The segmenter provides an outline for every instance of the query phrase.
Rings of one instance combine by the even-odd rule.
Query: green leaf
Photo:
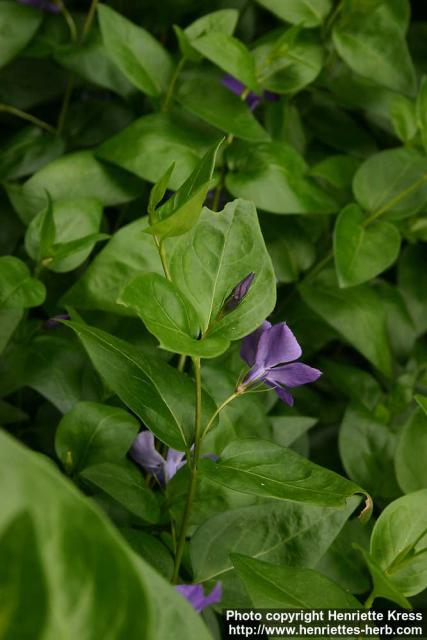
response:
[[[92,309],[101,310],[118,314],[129,314],[136,315],[134,311],[116,303],[125,283],[139,273],[154,272],[163,273],[162,267],[157,248],[152,236],[144,232],[148,223],[148,217],[143,217],[121,228],[94,259],[86,270],[84,274],[65,294],[61,300],[61,305],[70,305],[79,309]]]
[[[417,124],[415,106],[414,102],[405,96],[401,95],[396,95],[393,99],[390,105],[390,115],[395,133],[400,140],[404,143],[406,143],[413,139],[417,131]]]
[[[294,94],[301,90],[315,80],[322,68],[324,60],[324,53],[318,36],[313,32],[302,30],[298,27],[294,27],[285,31],[279,32],[275,31],[263,39],[263,43],[254,49],[253,55],[256,61],[256,69],[258,82],[266,89],[281,94]]]
[[[341,334],[343,338],[351,344],[375,366],[386,375],[391,375],[391,353],[386,328],[384,311],[381,300],[374,290],[368,285],[361,285],[344,290],[338,288],[334,273],[330,270],[326,270],[314,279],[300,285],[299,289],[304,302],[328,324]]]
[[[373,155],[364,162],[356,173],[353,182],[353,190],[358,203],[369,212],[378,216],[386,214],[388,218],[398,219],[410,216],[421,210],[427,202],[427,159],[414,149],[405,148],[404,147],[382,151]]]
[[[334,228],[334,252],[338,281],[341,287],[347,287],[357,285],[373,278],[391,266],[399,255],[400,243],[400,234],[396,226],[388,222],[378,221],[368,225],[362,210],[357,205],[351,204],[344,208],[338,217]]]
[[[160,179],[171,165],[175,161],[175,167],[168,185],[170,189],[177,189],[197,167],[201,158],[214,143],[218,136],[212,136],[211,132],[202,130],[189,124],[175,114],[173,118],[167,114],[159,113],[153,113],[134,120],[130,125],[102,144],[96,152],[97,157],[117,165],[131,172],[144,179],[154,183]]]
[[[166,246],[172,280],[196,310],[203,334],[209,329],[209,336],[222,339],[236,340],[256,329],[275,307],[275,279],[270,259],[259,227],[256,210],[253,203],[237,200],[228,204],[222,212],[214,212],[204,209],[196,226],[187,234],[177,238],[171,246]],[[224,302],[231,291],[250,272],[255,272],[255,278],[247,294],[234,311],[218,317]]]
[[[200,470],[209,480],[226,486],[236,491],[240,491],[265,498],[274,498],[280,500],[287,500],[337,508],[344,507],[354,494],[364,494],[366,498],[366,511],[362,515],[369,517],[371,509],[371,500],[365,491],[352,482],[327,469],[314,464],[305,458],[290,450],[270,442],[253,438],[232,441],[224,450],[218,463],[208,459],[200,460]]]
[[[427,497],[427,488],[399,498],[386,507],[379,517],[374,527],[371,538],[370,554],[373,560],[384,572],[396,589],[406,596],[413,596],[427,588],[427,512],[425,508]]]
[[[192,47],[209,60],[226,72],[238,79],[247,88],[255,92],[260,91],[255,72],[255,63],[252,55],[245,45],[236,38],[224,32],[210,32],[199,37],[191,42]]]
[[[160,440],[169,446],[180,451],[189,449],[193,441],[194,405],[194,391],[192,382],[189,378],[158,358],[149,357],[136,347],[105,332],[86,325],[73,322],[66,322],[77,333],[95,367],[107,384],[118,396],[144,423]],[[204,403],[204,421],[216,410],[213,401],[206,395]]]
[[[342,14],[340,19],[333,29],[333,41],[339,54],[352,70],[384,87],[409,95],[414,93],[416,81],[415,72],[402,29],[389,7],[390,3],[379,3],[369,14],[369,20],[366,20],[366,11],[349,11]]]
[[[31,222],[26,232],[25,243],[28,254],[35,260],[40,261],[51,258],[44,266],[53,271],[61,273],[73,270],[83,263],[89,255],[99,237],[97,232],[101,223],[102,213],[102,205],[98,200],[91,198],[78,198],[67,200],[59,200],[52,205],[51,228],[49,232],[49,242],[42,243],[43,229],[45,224],[49,219],[48,211],[50,206],[45,210],[39,213]],[[106,236],[102,234],[102,239]]]
[[[140,471],[128,461],[128,465],[105,462],[87,467],[80,472],[79,477],[96,489],[106,494],[132,514],[145,521],[154,524],[158,521],[160,514],[159,504],[153,492],[147,487],[144,477]]]
[[[332,4],[331,0],[288,0],[284,2],[281,0],[257,0],[257,3],[269,10],[280,18],[288,22],[306,27],[316,27],[323,23],[325,18],[332,8]]]
[[[93,402],[79,402],[64,416],[58,426],[55,439],[55,449],[58,457],[66,470],[70,474],[76,474],[89,467],[103,463],[118,463],[124,460],[139,430],[139,425],[137,420],[123,409]]]
[[[411,603],[395,587],[386,574],[381,569],[366,550],[357,546],[356,546],[362,554],[371,574],[373,585],[373,597],[379,597],[387,599],[406,609],[411,609],[412,607]]]
[[[9,341],[15,330],[19,324],[24,315],[24,312],[22,308],[18,309],[0,309],[0,354],[2,353]]]
[[[40,169],[46,164],[54,160],[63,154],[65,147],[63,139],[59,136],[50,134],[35,126],[29,126],[22,129],[17,133],[9,138],[5,144],[0,148],[0,178],[2,181],[7,180],[12,180],[26,176]]]
[[[350,478],[365,488],[375,497],[386,499],[394,498],[400,493],[396,480],[393,463],[394,452],[396,444],[396,435],[369,410],[358,404],[350,404],[346,411],[341,425],[339,437],[339,448],[341,459],[347,474]]]
[[[1,619],[1,632],[3,638],[42,638],[48,616],[48,590],[38,547],[35,543],[36,533],[33,520],[27,511],[22,510],[9,521],[0,535],[0,592],[2,596]],[[24,575],[30,578],[23,580]]]
[[[50,163],[37,172],[21,186],[17,185],[7,185],[7,191],[13,205],[24,222],[28,224],[46,205],[46,191],[48,191],[53,201],[62,200],[72,200],[80,198],[90,198],[98,200],[104,205],[116,205],[133,199],[139,195],[142,189],[140,180],[118,169],[97,161],[91,151],[81,151],[65,155]]]
[[[47,208],[42,213],[40,221],[39,234],[39,245],[38,249],[32,257],[38,261],[48,256],[55,241],[56,231],[55,223],[53,213],[53,203],[47,191],[48,204]]]
[[[427,399],[425,396],[417,395],[414,397],[418,404],[427,416]]]
[[[143,92],[150,96],[158,96],[166,89],[172,69],[172,64],[169,54],[153,36],[143,28],[137,26],[123,16],[106,5],[98,5],[98,13],[103,42],[111,59],[134,85]]]
[[[204,71],[192,71],[183,74],[183,78],[178,87],[176,98],[185,109],[224,132],[245,140],[256,142],[268,140],[269,136],[250,111],[245,102],[222,85],[220,76]]]
[[[401,255],[398,266],[398,283],[400,291],[406,303],[407,308],[416,328],[417,335],[422,335],[427,329],[427,301],[425,293],[425,283],[420,274],[426,273],[427,265],[427,254],[424,247],[420,244],[407,246]]]
[[[10,256],[0,257],[0,308],[3,310],[28,308],[41,305],[44,301],[46,295],[46,291],[43,283],[36,279],[31,277],[30,272],[26,264],[16,257]]]
[[[162,176],[157,180],[155,184],[152,188],[150,192],[149,200],[147,210],[148,210],[149,220],[154,216],[156,208],[163,199],[165,195],[172,174],[175,166],[175,162],[173,162]]]
[[[401,432],[395,455],[395,466],[398,483],[405,493],[409,493],[422,489],[427,489],[427,470],[425,462],[427,455],[427,414],[419,407],[404,426]],[[420,400],[425,403],[425,397]]]
[[[2,34],[0,48],[0,66],[4,66],[18,54],[30,41],[41,24],[43,16],[41,11],[29,6],[24,6],[14,1],[4,0],[0,4],[0,33]]]
[[[112,634],[131,640],[154,637],[159,640],[169,640],[171,627],[177,640],[208,640],[210,636],[200,618],[179,594],[143,560],[136,555],[99,509],[64,479],[46,458],[26,449],[3,432],[0,436],[1,501],[0,530],[5,532],[19,512],[28,511],[34,524],[35,532],[30,543],[1,559],[2,572],[11,575],[17,568],[17,556],[21,561],[35,555],[33,550],[37,549],[47,587],[47,609],[50,614],[42,634],[52,638],[81,637],[82,629],[88,640],[98,640]],[[37,599],[32,598],[24,616],[19,616],[19,625],[25,625],[25,621],[36,621],[43,609],[43,590],[37,590]],[[33,562],[25,563],[26,579],[20,586],[20,595],[25,584],[25,595],[33,595],[32,587],[40,586],[40,573]],[[76,593],[85,593],[85,606],[76,608]],[[118,585],[120,585],[120,607],[118,603]],[[33,638],[36,627],[28,632]],[[14,535],[10,544],[19,537]]]
[[[360,165],[360,161],[358,159],[348,155],[331,155],[322,160],[310,169],[310,175],[323,179],[338,189],[351,189],[353,176]]]
[[[354,608],[360,608],[360,602],[330,579],[311,569],[282,566],[277,566],[239,554],[232,554],[231,558],[234,566],[248,593],[254,606],[258,608],[293,608],[304,609],[337,607],[349,609]]]
[[[338,362],[335,358],[327,359],[323,357],[320,361],[320,367],[324,375],[340,393],[352,400],[362,404],[368,409],[373,410],[380,400],[382,393],[381,387],[373,375],[363,369]]]
[[[427,76],[423,76],[421,80],[419,91],[417,98],[415,107],[416,125],[420,131],[421,137],[422,142],[425,150],[427,150]]]
[[[134,529],[128,527],[119,529],[121,533],[129,544],[137,554],[150,564],[162,575],[169,580],[172,578],[174,563],[172,556],[167,547],[155,537],[140,529]]]
[[[192,47],[192,42],[201,36],[213,33],[223,33],[231,36],[235,30],[239,17],[238,11],[234,9],[223,9],[206,14],[196,20],[183,30],[174,24],[174,28],[181,51],[182,57],[198,63],[201,59],[201,55]]]
[[[153,223],[147,228],[146,232],[158,237],[161,241],[168,237],[182,235],[191,229],[196,223],[200,215],[205,198],[211,184],[217,153],[224,139],[221,139],[206,153],[192,173],[171,198],[156,210],[153,215]]]
[[[338,204],[308,176],[308,168],[300,154],[290,146],[276,142],[247,145],[243,143],[233,145],[227,154],[227,163],[230,170],[226,177],[226,186],[233,196],[250,200],[259,208],[273,213],[284,214],[313,213],[331,213],[337,210]]]
[[[118,302],[135,310],[148,329],[160,341],[160,346],[172,352],[207,358],[217,356],[224,352],[229,346],[229,341],[218,336],[198,339],[200,332],[200,324],[197,313],[190,302],[174,284],[158,274],[150,273],[137,276],[129,282],[120,295]]]
[[[358,498],[352,498],[347,507],[339,510],[298,503],[282,502],[274,500],[227,511],[214,516],[199,527],[191,539],[190,550],[195,582],[202,582],[219,578],[223,581],[234,569],[229,555],[235,551],[276,564],[285,564],[291,566],[309,566],[314,567],[326,551],[358,503]]]

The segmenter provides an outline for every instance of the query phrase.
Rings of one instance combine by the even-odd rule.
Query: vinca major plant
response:
[[[427,13],[407,0],[93,0],[0,0],[0,640],[205,640],[227,637],[221,612],[227,609],[427,608]]]

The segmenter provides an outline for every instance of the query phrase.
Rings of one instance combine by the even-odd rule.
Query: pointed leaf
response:
[[[41,305],[44,301],[46,293],[43,283],[36,279],[31,277],[30,272],[26,264],[16,257],[10,256],[0,257],[0,308],[3,310],[28,308]]]

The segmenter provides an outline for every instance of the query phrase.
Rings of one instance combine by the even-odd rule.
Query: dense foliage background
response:
[[[0,535],[0,637],[10,639],[149,639],[222,637],[215,610],[228,606],[369,606],[380,598],[404,607],[427,605],[427,170],[427,22],[411,17],[408,0],[116,0],[105,4],[60,0],[0,1],[0,351]],[[164,486],[127,456],[141,425],[154,432],[161,455],[169,446],[193,456],[194,370],[190,359],[202,356],[204,422],[232,391],[246,366],[239,356],[240,340],[268,318],[273,322],[286,321],[302,346],[304,360],[324,372],[318,383],[296,389],[294,407],[287,406],[273,393],[248,393],[226,406],[202,443],[202,454],[215,454],[220,460],[201,459],[197,489],[185,531],[182,562],[174,560],[191,477],[188,463]],[[247,298],[203,341],[195,339],[207,306],[219,313],[226,295],[249,272],[256,274]],[[220,580],[223,599],[199,616],[170,584],[175,565],[175,582],[202,584],[208,593]],[[358,518],[369,493],[374,514],[368,523]],[[168,284],[157,249],[159,239],[171,272]],[[222,272],[216,262],[226,253],[228,262]],[[232,461],[237,454],[244,457],[238,469]],[[256,467],[265,483],[252,479]],[[213,279],[220,291],[209,296]],[[167,199],[190,176],[186,187]]]

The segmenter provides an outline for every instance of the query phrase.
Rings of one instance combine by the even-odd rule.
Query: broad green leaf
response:
[[[30,631],[31,638],[78,638],[84,636],[89,640],[96,640],[110,636],[132,640],[144,638],[169,639],[171,627],[177,640],[208,640],[209,635],[200,618],[177,592],[143,560],[136,555],[99,509],[64,479],[46,458],[30,451],[2,432],[0,436],[0,457],[1,495],[0,530],[6,532],[18,514],[27,511],[34,522],[35,533],[30,544],[7,556],[1,564],[3,572],[16,571],[16,556],[27,559],[31,549],[37,549],[47,587],[47,623],[42,635],[34,636],[35,627]],[[43,591],[39,590],[20,622],[22,626],[26,620],[34,620],[34,610],[43,611]],[[33,562],[25,565],[25,585],[40,586],[40,574]],[[84,594],[84,606],[76,607],[76,594]],[[10,604],[14,608],[20,604],[13,599]],[[117,606],[119,592],[121,606]]]
[[[121,293],[118,302],[135,310],[150,332],[158,338],[161,347],[173,352],[206,358],[218,356],[228,348],[229,341],[221,338],[221,335],[199,339],[200,329],[200,323],[197,313],[190,302],[174,284],[158,274],[150,273],[137,276],[130,281]]]
[[[0,355],[8,343],[15,330],[19,324],[24,315],[24,311],[21,307],[20,309],[0,309]]]
[[[397,287],[384,280],[375,282],[375,288],[381,298],[386,316],[386,322],[392,353],[399,359],[404,360],[409,357],[412,352],[417,335],[415,325],[408,310],[405,300]]]
[[[272,423],[274,439],[274,442],[283,447],[288,447],[294,443],[317,423],[317,419],[307,416],[274,415],[270,418]]]
[[[310,169],[310,175],[323,179],[338,189],[351,189],[353,176],[360,165],[360,160],[348,155],[334,155],[326,157]]]
[[[168,168],[164,174],[158,179],[150,191],[149,200],[147,208],[149,219],[154,216],[156,209],[161,202],[165,196],[170,179],[175,167],[175,162],[173,162]]]
[[[338,535],[315,568],[323,574],[338,584],[348,592],[354,594],[363,594],[367,592],[369,588],[369,573],[361,556],[359,551],[354,548],[355,543],[366,550],[369,546],[370,534],[370,527],[361,523],[355,519],[348,520]]]
[[[368,225],[362,210],[356,205],[351,204],[344,208],[337,219],[334,231],[334,252],[338,281],[341,287],[348,287],[356,285],[371,279],[391,266],[398,257],[400,246],[400,234],[396,226],[388,222],[376,221]]]
[[[221,84],[221,76],[203,71],[193,71],[183,74],[183,78],[178,87],[176,97],[178,101],[184,108],[204,121],[216,127],[224,132],[249,141],[258,142],[269,140],[269,135],[258,122],[245,103],[237,96]]]
[[[427,264],[427,254],[426,247],[419,243],[419,244],[407,246],[401,255],[398,266],[398,283],[400,291],[406,303],[410,315],[414,323],[418,335],[422,335],[427,329],[427,303],[425,281],[421,274],[426,274]]]
[[[127,465],[104,462],[92,466],[88,466],[79,473],[79,477],[85,482],[106,494],[132,514],[145,521],[153,524],[158,521],[160,514],[159,506],[156,497],[147,486],[144,477],[138,469],[128,461]]]
[[[124,460],[139,430],[139,425],[137,420],[123,409],[93,402],[79,402],[64,416],[58,426],[55,439],[55,449],[58,457],[66,470],[70,474],[76,474],[88,467],[104,463],[118,463]]]
[[[192,47],[205,57],[223,70],[236,78],[247,88],[255,92],[260,91],[256,76],[254,59],[251,53],[243,43],[229,34],[222,32],[210,32],[199,37],[191,42]]]
[[[55,47],[53,54],[55,60],[63,67],[74,73],[79,77],[93,84],[114,92],[126,98],[136,92],[134,86],[120,68],[109,55],[97,25],[92,25],[91,31],[83,42]]]
[[[263,39],[263,43],[256,47],[253,52],[256,62],[256,70],[258,82],[265,89],[281,94],[295,94],[309,84],[314,81],[321,71],[324,59],[324,54],[319,38],[312,32],[295,27],[279,33],[275,32]]]
[[[427,489],[427,468],[425,462],[427,458],[427,414],[419,407],[404,426],[401,432],[395,454],[395,466],[398,483],[405,493],[409,493],[422,489]]]
[[[166,89],[172,69],[172,63],[168,53],[163,47],[149,32],[133,23],[106,5],[98,5],[98,13],[103,42],[111,59],[134,85],[143,92],[150,96],[158,96]]]
[[[31,276],[28,266],[18,258],[11,256],[0,257],[0,308],[4,310],[19,309],[33,307],[41,305],[44,301],[46,295],[46,291],[43,283]]]
[[[165,172],[170,165],[175,162],[174,170],[170,178],[169,185],[170,189],[177,189],[189,176],[196,167],[204,154],[217,138],[210,133],[189,125],[175,116],[159,113],[153,113],[140,118],[101,145],[96,153],[97,156],[123,168],[150,182],[156,182]]]
[[[369,410],[357,404],[352,404],[347,409],[341,425],[339,437],[339,449],[342,462],[348,476],[367,490],[375,497],[386,499],[396,497],[399,493],[394,470],[393,460],[396,443],[396,435]]]
[[[232,554],[231,559],[235,568],[249,595],[254,606],[258,608],[292,608],[305,609],[334,607],[347,609],[360,607],[360,602],[327,577],[311,569],[298,567],[278,566],[239,554]]]
[[[169,580],[172,578],[174,562],[171,554],[167,547],[157,538],[153,535],[151,535],[140,529],[127,528],[120,528],[120,532],[134,551],[153,567],[162,575]]]
[[[422,142],[425,150],[427,150],[427,76],[423,76],[421,82],[417,98],[415,107],[416,125],[420,131],[421,137]]]
[[[19,345],[6,351],[1,364],[0,387],[0,394],[5,396],[25,386],[29,386],[51,402],[60,412],[65,413],[81,400],[100,400],[102,392],[100,381],[82,349],[77,341],[46,335],[38,335],[27,344]]]
[[[405,96],[401,95],[396,95],[390,105],[390,115],[395,133],[404,144],[413,139],[417,131],[417,123],[415,106],[414,102]]]
[[[53,214],[54,234],[50,246],[43,250],[41,241],[43,225],[47,214],[47,210],[40,212],[31,222],[26,232],[25,243],[28,254],[36,261],[52,258],[45,266],[51,270],[59,273],[73,270],[83,263],[89,255],[95,243],[95,238],[88,245],[74,251],[72,255],[61,259],[57,257],[59,247],[53,250],[54,244],[64,247],[73,241],[82,240],[97,233],[101,222],[102,214],[102,205],[98,200],[91,198],[78,198],[73,200],[58,200],[53,205]]]
[[[94,259],[86,270],[83,276],[66,292],[61,301],[62,305],[70,305],[79,309],[95,309],[120,314],[129,314],[136,315],[134,311],[121,305],[116,302],[124,286],[135,276],[140,273],[149,272],[163,273],[162,267],[157,248],[151,235],[144,233],[149,220],[145,216],[121,228]]]
[[[365,549],[359,549],[362,554],[371,575],[373,585],[372,586],[372,592],[371,599],[378,598],[376,597],[384,598],[393,602],[406,609],[411,609],[412,605],[393,584],[386,574],[382,570]]]
[[[370,554],[373,559],[381,568],[397,590],[406,596],[416,595],[427,587],[427,511],[425,507],[427,502],[427,488],[399,498],[386,507],[379,517],[374,527],[371,538]]]
[[[0,536],[0,565],[1,623],[0,627],[1,637],[13,639],[24,638],[42,638],[48,616],[48,591],[38,546],[35,545],[36,533],[32,518],[27,511],[22,510],[15,515],[4,528]]]
[[[172,280],[180,289],[196,310],[203,334],[209,329],[209,336],[224,339],[235,340],[244,336],[256,329],[274,308],[276,299],[275,290],[275,279],[270,259],[259,227],[256,210],[253,203],[237,200],[228,204],[222,212],[214,212],[204,209],[196,226],[187,234],[176,239],[173,244],[166,246]],[[247,294],[235,310],[219,318],[219,314],[224,302],[235,286],[251,272],[255,272],[255,278]]]
[[[157,358],[149,357],[136,347],[105,332],[86,325],[73,322],[66,323],[77,333],[95,367],[107,384],[118,396],[144,423],[157,437],[171,447],[181,451],[189,450],[193,440],[194,408],[194,388],[191,380],[184,374]],[[207,420],[215,409],[214,402],[205,394],[203,419]]]
[[[258,208],[277,214],[320,213],[331,213],[337,210],[338,204],[308,176],[308,168],[300,154],[290,146],[276,142],[271,143],[249,144],[242,143],[234,145],[227,154],[227,161],[229,172],[226,177],[226,187],[234,197],[247,199],[253,201]]]
[[[272,260],[275,273],[278,282],[293,282],[299,279],[300,274],[310,268],[316,258],[316,246],[302,218],[298,217],[292,218],[288,217],[286,221],[286,227],[282,228],[280,220],[275,216],[263,213],[261,220],[261,227],[270,256]]]
[[[364,162],[356,173],[353,182],[353,190],[358,203],[370,213],[378,216],[387,214],[389,218],[400,219],[417,213],[427,202],[427,159],[414,149],[400,147],[395,149],[382,151],[373,155]]]
[[[147,228],[147,232],[157,236],[161,241],[168,237],[182,235],[191,229],[196,223],[199,217],[208,191],[211,185],[217,154],[223,140],[221,139],[207,151],[191,174],[175,193],[172,197],[151,214],[152,224]]]
[[[93,249],[96,243],[110,238],[109,234],[99,233],[94,233],[68,242],[60,243],[55,243],[52,247],[50,256],[42,261],[44,266],[53,271],[60,271],[71,270],[70,267],[75,268],[74,263],[81,260],[83,256],[87,257],[88,253]]]
[[[304,302],[328,324],[334,328],[347,341],[352,345],[385,375],[391,375],[391,358],[390,347],[386,330],[384,310],[379,297],[373,289],[367,284],[343,290],[338,288],[335,276],[332,271],[327,270],[312,280],[300,285],[299,289]]]
[[[182,56],[194,62],[199,62],[202,58],[201,54],[192,47],[192,42],[202,36],[214,33],[222,33],[231,36],[235,30],[239,17],[238,11],[234,9],[222,9],[207,14],[197,19],[183,30],[174,24],[174,28],[178,41]]]
[[[190,549],[195,581],[202,582],[213,579],[223,579],[234,569],[229,555],[235,551],[276,564],[285,564],[291,566],[314,566],[326,551],[358,503],[357,498],[353,498],[347,507],[340,510],[290,502],[269,501],[224,512],[209,519],[197,529],[191,540]]]
[[[253,438],[247,438],[232,442],[221,454],[219,463],[206,458],[200,462],[200,471],[210,480],[236,490],[266,498],[272,498],[338,508],[345,506],[349,498],[356,494],[364,494],[366,498],[366,506],[362,516],[369,518],[371,510],[371,500],[365,491],[352,482],[325,468],[319,466],[290,450],[270,442]]]
[[[415,401],[416,400],[418,404],[427,416],[427,397],[419,395],[418,395],[416,396],[415,397]]]
[[[323,357],[320,361],[320,367],[324,375],[340,393],[352,400],[362,404],[368,409],[373,410],[381,398],[382,392],[381,388],[375,377],[368,372],[360,368],[338,362],[333,358],[327,359]]]
[[[34,35],[42,22],[43,15],[41,11],[29,6],[24,6],[15,1],[8,0],[4,0],[0,4],[0,31],[1,35],[0,52],[0,66],[4,66],[11,60],[27,45]]]
[[[9,138],[5,144],[0,148],[0,176],[1,180],[10,180],[20,178],[28,175],[42,168],[43,166],[59,157],[64,152],[65,146],[62,138],[43,131],[39,128],[34,126],[30,126],[22,129],[17,133]]]
[[[142,188],[140,180],[117,168],[112,167],[96,160],[91,151],[80,151],[62,156],[47,165],[37,172],[22,185],[8,185],[8,193],[13,205],[24,222],[28,224],[36,214],[46,206],[46,191],[48,191],[53,201],[60,200],[71,200],[81,198],[91,198],[99,200],[103,205],[116,205],[133,199],[141,193]]]
[[[284,2],[281,0],[257,0],[258,4],[264,7],[282,19],[288,22],[306,27],[316,27],[323,23],[324,20],[332,8],[332,4],[331,0],[288,0]]]
[[[401,27],[387,5],[393,3],[380,3],[369,13],[369,20],[366,20],[366,11],[354,11],[344,12],[333,30],[333,41],[339,54],[349,67],[357,73],[380,85],[399,92],[410,95],[414,92],[416,79],[412,62]]]

